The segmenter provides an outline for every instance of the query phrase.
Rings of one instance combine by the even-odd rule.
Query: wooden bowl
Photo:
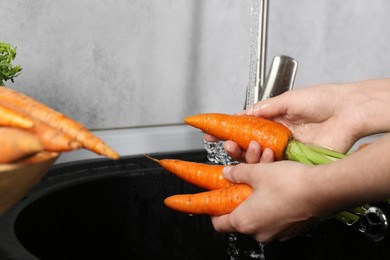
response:
[[[36,185],[48,171],[59,156],[59,153],[48,152],[41,152],[20,162],[12,164],[0,164],[0,217],[28,193],[30,189]]]

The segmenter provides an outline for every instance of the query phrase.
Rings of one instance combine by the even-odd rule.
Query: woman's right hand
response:
[[[347,152],[360,138],[373,134],[381,133],[390,131],[390,112],[389,108],[390,92],[390,79],[376,79],[344,84],[325,84],[291,90],[278,96],[257,102],[254,106],[237,114],[244,114],[267,118],[283,124],[291,130],[295,139],[303,143],[310,144],[334,150],[343,153]],[[243,151],[234,141],[225,141],[225,150],[235,159],[246,159],[247,153],[261,157],[258,148],[254,146],[247,151]],[[250,162],[259,162],[260,158],[255,159],[252,155]],[[206,139],[213,140],[212,136],[206,135]]]
[[[350,104],[352,100],[342,97],[348,93],[342,94],[347,88],[343,89],[342,85],[318,85],[318,86],[303,88],[289,91],[275,97],[265,100],[257,102],[254,106],[238,114],[255,115],[253,116],[267,118],[273,120],[282,124],[289,128],[293,134],[294,138],[301,142],[315,145],[345,153],[359,139],[358,132],[354,129],[359,120],[359,109],[356,105]],[[224,148],[233,159],[250,163],[256,163],[260,161],[262,156],[259,144],[252,144],[247,151],[242,150],[235,141],[227,140],[225,143]],[[205,134],[204,139],[208,141],[217,141],[215,137]]]
[[[315,145],[341,152],[347,152],[360,137],[360,132],[358,127],[361,121],[359,107],[349,92],[350,88],[346,85],[332,85],[328,84],[298,89],[286,92],[276,97],[261,101],[257,103],[251,108],[243,112],[245,114],[268,118],[283,124],[289,128],[293,134],[294,138],[301,142]]]

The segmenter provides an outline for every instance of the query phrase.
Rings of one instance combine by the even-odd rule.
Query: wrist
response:
[[[390,111],[389,107],[390,93],[390,79],[376,79],[374,80],[370,80],[362,81],[346,85],[344,89],[347,93],[345,95],[352,103],[346,102],[346,106],[350,106],[353,110],[349,119],[354,120],[352,133],[357,139],[374,134],[388,132],[390,131]]]
[[[310,168],[307,175],[308,177],[306,184],[309,194],[305,195],[311,200],[312,205],[318,205],[318,214],[327,215],[359,206],[369,203],[380,201],[390,198],[390,192],[388,187],[390,186],[390,178],[389,174],[390,162],[388,159],[390,155],[390,134],[387,134],[367,147],[332,163],[321,165],[317,165]]]
[[[305,191],[306,193],[304,197],[308,199],[307,203],[309,204],[311,209],[311,214],[314,216],[312,217],[323,218],[327,217],[342,208],[342,203],[339,199],[337,195],[332,189],[332,184],[333,180],[327,173],[327,165],[318,165],[316,166],[312,166],[308,169],[306,179],[305,177],[306,187]]]

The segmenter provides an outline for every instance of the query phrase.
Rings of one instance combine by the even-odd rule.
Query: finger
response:
[[[227,166],[223,168],[223,176],[230,181],[237,183],[246,183],[250,185],[252,182],[252,170],[254,166],[259,164],[253,164],[239,163],[241,164]]]
[[[287,92],[286,92],[282,94],[281,95],[264,100],[257,102],[253,108],[253,114],[258,117],[272,118],[277,116],[286,114],[287,112],[287,103],[285,99],[286,99]]]
[[[203,135],[203,139],[208,142],[216,142],[220,140],[214,136],[207,133],[204,133]]]
[[[255,141],[251,141],[245,154],[245,161],[248,163],[257,163],[260,161],[261,157],[261,147],[259,143]]]
[[[241,111],[235,113],[235,115],[244,115],[248,114],[248,109]]]
[[[244,157],[244,153],[243,151],[236,142],[228,140],[227,140],[224,145],[224,148],[227,152],[234,160],[241,161]]]
[[[260,163],[266,163],[273,162],[274,160],[274,155],[273,151],[269,148],[265,148],[262,154],[260,159]]]
[[[229,217],[230,215],[226,214],[228,215],[224,215],[215,217],[211,217],[211,220],[215,230],[218,232],[225,233],[229,233],[236,232],[236,231],[230,223]]]

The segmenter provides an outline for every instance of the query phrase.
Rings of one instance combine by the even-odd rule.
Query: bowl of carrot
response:
[[[28,193],[30,189],[36,185],[45,175],[59,156],[60,153],[44,151],[45,152],[40,152],[33,156],[27,158],[16,163],[6,164],[0,164],[0,217]]]
[[[15,90],[0,86],[0,217],[29,191],[46,173],[61,153],[73,151],[77,149],[86,149],[98,154],[114,160],[119,159],[119,155],[99,138],[83,125],[75,120],[55,110],[33,98]]]

